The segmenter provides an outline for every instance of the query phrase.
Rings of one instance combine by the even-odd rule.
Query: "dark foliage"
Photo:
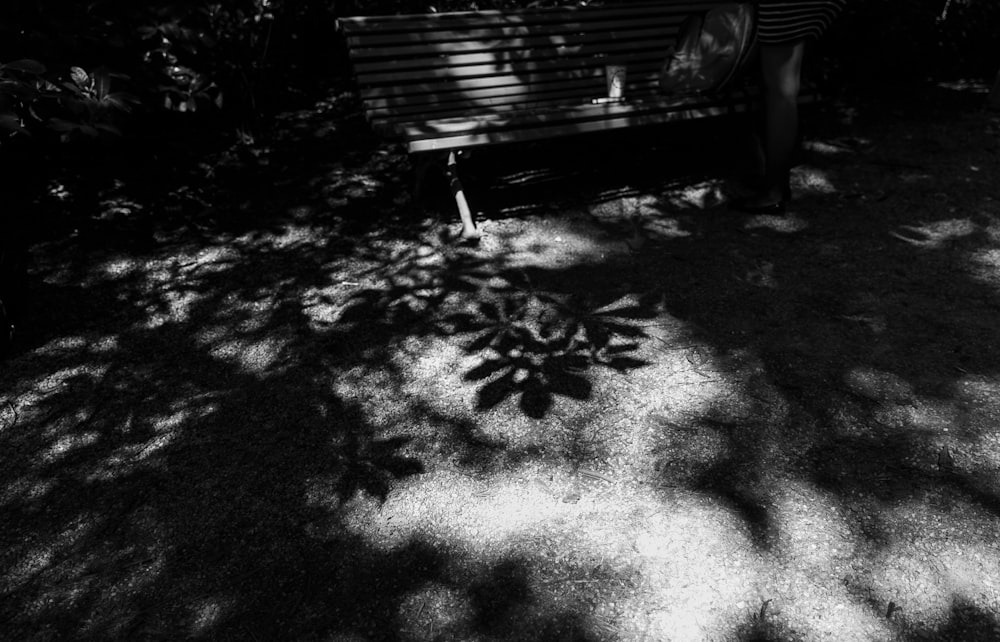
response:
[[[138,4],[110,1],[50,8],[49,4],[18,1],[6,4],[0,15],[0,62],[7,63],[0,78],[0,108],[7,131],[41,125],[59,132],[98,136],[111,113],[125,111],[138,102],[146,114],[162,111],[216,113],[225,116],[231,126],[249,128],[287,101],[291,82],[309,73],[316,77],[326,72],[332,19],[322,2],[287,3],[276,0],[245,0],[224,4],[208,2],[184,3],[164,1]]]

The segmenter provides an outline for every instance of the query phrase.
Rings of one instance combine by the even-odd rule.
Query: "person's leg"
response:
[[[762,45],[760,49],[761,66],[765,93],[765,173],[763,190],[753,199],[753,204],[764,206],[786,200],[788,195],[789,176],[798,134],[798,103],[801,69],[805,45],[804,41],[778,45]]]

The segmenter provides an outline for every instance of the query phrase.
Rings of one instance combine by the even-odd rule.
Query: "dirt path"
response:
[[[27,349],[6,363],[0,378],[0,519],[0,621],[9,639],[570,640],[987,640],[1000,638],[1000,371],[996,328],[1000,312],[1000,128],[986,113],[943,99],[911,112],[861,109],[849,127],[832,119],[813,126],[795,179],[796,205],[785,217],[743,217],[718,204],[728,187],[717,158],[733,148],[717,137],[698,150],[675,138],[636,139],[627,158],[614,157],[600,140],[488,155],[469,189],[485,210],[481,247],[457,248],[408,204],[405,159],[365,138],[340,95],[310,111],[287,115],[279,136],[239,160],[217,158],[201,193],[171,192],[173,200],[133,207],[160,215],[154,244],[86,247],[77,238],[34,249],[34,320]],[[132,203],[126,184],[106,202]]]

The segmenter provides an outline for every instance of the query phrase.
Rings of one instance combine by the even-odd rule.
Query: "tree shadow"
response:
[[[374,540],[355,520],[391,500],[397,487],[418,482],[430,462],[405,420],[377,420],[339,387],[342,375],[355,366],[378,372],[400,337],[422,333],[453,334],[460,318],[446,319],[450,297],[478,293],[494,268],[469,254],[451,253],[442,266],[427,267],[419,254],[405,254],[396,273],[384,271],[396,259],[385,245],[425,234],[421,222],[360,221],[361,211],[380,211],[395,198],[391,181],[382,186],[371,176],[396,167],[374,149],[370,174],[347,165],[331,186],[318,180],[333,163],[292,165],[276,170],[296,196],[294,205],[268,197],[238,216],[224,211],[193,217],[190,204],[151,228],[159,240],[152,246],[112,243],[97,246],[81,238],[48,242],[35,249],[26,341],[2,374],[5,402],[0,440],[6,456],[0,479],[0,507],[6,527],[0,537],[3,636],[13,639],[301,639],[319,636],[353,636],[365,639],[408,639],[421,618],[407,607],[428,586],[452,587],[478,614],[470,626],[484,630],[566,632],[574,639],[588,639],[586,619],[546,606],[547,596],[518,593],[514,576],[527,577],[531,557],[513,558],[499,571],[471,577],[455,569],[480,563],[422,535],[391,543]],[[501,446],[476,436],[474,428],[417,406],[409,419],[437,423],[469,443],[467,466],[489,470],[488,454]],[[341,285],[345,264],[362,280],[364,269],[395,284],[384,292]],[[329,194],[354,198],[357,210],[325,219],[315,209]],[[524,602],[538,613],[530,623],[499,621]],[[164,181],[162,194],[199,186],[185,173]],[[259,177],[262,164],[237,159],[233,171]],[[119,195],[139,198],[139,188],[124,180]],[[213,194],[224,197],[232,186],[222,183]],[[388,394],[399,393],[390,371]]]
[[[302,263],[324,263],[337,251],[322,242],[314,249],[251,245],[151,292],[138,270],[125,276],[89,269],[65,277],[67,285],[39,287],[38,308],[79,300],[56,325],[47,326],[35,349],[18,359],[18,373],[6,375],[18,414],[1,435],[7,457],[2,476],[4,528],[2,547],[3,633],[13,639],[147,639],[184,636],[200,639],[284,639],[352,635],[366,639],[407,639],[420,618],[405,608],[428,585],[448,586],[467,598],[476,616],[470,626],[484,630],[523,631],[514,615],[523,601],[539,611],[538,630],[569,630],[581,640],[587,627],[572,614],[546,613],[545,598],[524,592],[528,560],[514,559],[480,578],[456,574],[457,554],[438,542],[416,537],[390,545],[374,541],[353,521],[355,512],[378,511],[400,484],[413,483],[427,467],[405,423],[371,422],[363,409],[334,392],[340,371],[325,354],[313,352],[322,332],[312,331],[301,308],[290,304],[311,281]],[[283,283],[300,280],[290,293],[273,297]],[[181,311],[177,306],[183,292],[192,295]],[[114,314],[94,320],[114,304]],[[86,273],[91,283],[76,287]]]
[[[1000,302],[993,277],[971,267],[995,247],[995,216],[956,211],[948,202],[946,185],[921,174],[918,165],[893,162],[899,151],[880,141],[874,149],[856,148],[840,157],[810,151],[803,155],[803,181],[822,181],[822,191],[807,187],[788,219],[740,218],[708,205],[680,207],[660,171],[671,162],[649,156],[651,147],[636,146],[633,164],[596,160],[615,153],[595,136],[581,146],[593,145],[579,168],[591,195],[627,173],[629,184],[663,188],[663,198],[642,216],[652,224],[669,218],[676,233],[654,239],[630,256],[531,271],[532,288],[555,300],[628,282],[631,292],[655,292],[665,314],[696,329],[696,338],[709,346],[717,372],[737,380],[742,398],[758,399],[755,384],[790,410],[766,431],[728,430],[729,452],[700,474],[684,478],[682,485],[732,505],[762,548],[769,548],[775,479],[765,474],[777,452],[811,483],[850,504],[859,501],[875,520],[860,519],[860,527],[875,544],[891,545],[891,525],[879,523],[880,506],[919,501],[937,505],[955,502],[997,517],[998,489],[970,461],[986,426],[967,417],[973,407],[961,387],[996,377],[997,349],[991,338]],[[516,392],[505,368],[518,362],[493,357],[470,377],[500,375],[488,390],[488,402]],[[743,371],[726,369],[728,355],[755,354],[763,366],[754,383],[745,381]],[[965,452],[965,469],[942,470],[938,461],[945,441]],[[492,307],[486,315],[499,328],[520,312],[518,303],[505,310]],[[889,166],[904,186],[887,193],[879,175]],[[936,135],[928,153],[949,153],[959,147]],[[542,203],[544,191],[559,183],[543,172],[543,184],[529,202]],[[928,197],[941,204],[923,208],[916,224],[911,210]],[[503,334],[496,329],[471,347],[482,348]]]
[[[461,374],[476,385],[480,411],[514,400],[528,417],[546,417],[559,397],[588,402],[597,396],[590,377],[597,368],[626,373],[649,365],[644,352],[654,322],[677,322],[706,350],[705,365],[765,419],[751,421],[720,397],[698,412],[697,421],[727,446],[703,466],[678,480],[683,489],[734,508],[762,550],[772,545],[774,495],[791,474],[847,504],[900,505],[935,487],[996,515],[997,492],[979,479],[975,462],[940,463],[935,411],[959,428],[950,445],[957,451],[974,447],[983,427],[971,418],[976,404],[959,386],[996,377],[998,358],[992,336],[1000,301],[992,282],[965,271],[970,256],[994,247],[990,218],[974,219],[961,235],[946,208],[930,210],[917,233],[901,234],[913,199],[933,198],[940,185],[922,184],[885,202],[842,193],[805,196],[807,225],[789,233],[771,222],[736,219],[715,210],[681,209],[667,192],[658,193],[659,217],[672,219],[680,234],[654,239],[638,251],[597,262],[525,267],[433,239],[423,222],[395,228],[392,217],[360,221],[363,212],[378,212],[397,195],[392,181],[370,183],[345,161],[342,174],[355,191],[321,182],[328,164],[287,168],[297,207],[267,206],[239,220],[223,217],[205,226],[204,237],[130,255],[119,248],[35,266],[32,346],[1,377],[16,413],[5,413],[0,438],[6,457],[0,480],[6,529],[0,535],[4,622],[12,638],[299,638],[344,635],[373,639],[408,639],[419,609],[410,599],[431,584],[458,593],[469,607],[471,630],[496,637],[603,639],[583,610],[547,609],[528,555],[498,562],[474,560],[472,576],[454,570],[463,555],[428,537],[394,540],[356,527],[434,463],[414,440],[410,421],[429,421],[467,446],[456,459],[463,470],[489,472],[500,454],[540,460],[539,452],[506,452],[503,443],[477,434],[475,425],[414,403],[404,419],[372,416],[351,390],[351,369],[379,374],[383,394],[401,394],[404,376],[389,359],[408,338],[450,340],[478,363]],[[355,209],[343,220],[317,205],[330,194],[355,200]],[[891,545],[890,525],[874,519],[860,525],[871,543]],[[371,166],[389,174],[399,168],[373,148]],[[827,172],[835,184],[848,168],[828,160]],[[842,211],[821,204],[843,196],[850,205]],[[753,354],[757,369],[746,368],[735,356]],[[980,613],[974,631],[996,624]],[[517,613],[530,607],[536,615],[517,624]],[[656,154],[645,158],[653,181]]]
[[[357,291],[341,319],[350,327],[363,328],[366,334],[452,337],[465,339],[463,350],[470,355],[479,355],[482,361],[463,375],[466,381],[481,382],[478,393],[477,410],[488,411],[511,397],[518,397],[520,410],[532,418],[545,417],[557,396],[584,401],[591,397],[592,386],[586,374],[591,367],[602,367],[623,373],[644,366],[643,360],[630,356],[644,332],[638,322],[654,315],[648,302],[620,305],[614,292],[552,296],[534,289],[528,272],[505,267],[503,259],[484,259],[471,252],[449,249],[440,254],[425,248],[395,254],[376,271],[382,286]]]

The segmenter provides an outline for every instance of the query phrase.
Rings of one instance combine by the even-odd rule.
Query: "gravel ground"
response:
[[[469,189],[486,237],[478,247],[457,247],[447,238],[454,225],[409,203],[406,158],[366,137],[344,94],[286,117],[268,142],[209,159],[153,202],[120,180],[102,194],[105,224],[128,230],[140,216],[154,218],[148,238],[74,236],[33,248],[30,321],[23,347],[0,372],[0,638],[22,640],[116,639],[385,640],[1000,640],[1000,353],[995,330],[1000,314],[1000,121],[977,107],[983,97],[934,88],[923,100],[834,107],[811,116],[788,215],[750,218],[725,209],[740,149],[717,127],[503,149],[469,158]]]

